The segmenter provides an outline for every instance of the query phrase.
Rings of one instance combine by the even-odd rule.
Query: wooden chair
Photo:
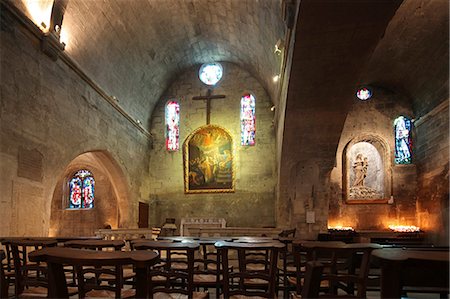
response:
[[[158,262],[158,256],[156,252],[134,251],[98,251],[79,249],[55,247],[56,248],[46,248],[30,253],[30,260],[40,262],[46,262],[48,265],[49,290],[48,294],[50,298],[69,298],[69,293],[63,267],[70,264],[76,268],[91,269],[111,269],[111,267],[119,268],[125,265],[130,265],[134,267],[136,271],[136,291],[130,289],[126,291],[126,295],[133,295],[138,298],[147,298],[147,275],[149,267]],[[95,283],[92,284],[83,277],[84,272],[78,272],[80,290],[79,297],[83,298],[93,292],[98,294],[102,294],[102,297],[109,297],[122,298],[125,292],[120,287],[120,278],[117,277],[115,285],[104,285],[100,286]],[[120,273],[120,270],[114,273]],[[91,288],[90,292],[86,291]]]
[[[300,273],[304,273],[303,266],[298,260],[299,254],[303,253],[307,261],[317,261],[323,264],[323,273],[320,280],[320,292],[319,297],[338,298],[366,298],[367,279],[370,265],[370,258],[371,252],[375,249],[382,247],[377,244],[366,243],[346,244],[331,242],[305,242],[300,244],[300,247],[295,247],[297,264]],[[299,274],[297,283],[301,285],[303,276]],[[296,292],[301,293],[301,289]]]
[[[185,295],[189,298],[209,298],[209,293],[205,292],[198,292],[194,291],[194,272],[195,252],[199,250],[200,245],[195,242],[181,242],[159,241],[135,241],[132,246],[135,250],[151,250],[158,251],[161,257],[161,263],[152,267],[149,273],[148,281],[149,293],[150,298],[173,298],[172,295],[177,294]],[[182,257],[186,256],[185,263],[186,267],[180,267],[179,264],[184,261],[179,258],[174,256],[175,251],[177,256],[181,253]]]
[[[11,250],[14,262],[15,286],[15,297],[47,297],[48,289],[47,268],[47,264],[29,262],[28,257],[28,252],[29,248],[38,249],[46,247],[53,247],[57,245],[57,240],[33,240],[27,239],[25,240],[14,240],[10,241]]]
[[[327,242],[304,240],[297,239],[292,241],[292,252],[294,261],[293,266],[294,264],[294,276],[289,275],[288,274],[286,278],[289,290],[294,289],[296,291],[291,292],[292,296],[300,296],[303,290],[306,270],[307,256],[307,252],[302,248],[302,244],[309,243],[320,243],[318,244],[326,243],[338,245],[345,245],[345,243],[340,241],[333,241]]]
[[[201,247],[201,257],[195,261],[200,265],[194,269],[194,285],[196,289],[215,289],[216,298],[219,298],[219,295],[222,290],[223,286],[223,278],[219,256],[214,244],[219,241],[232,241],[232,238],[222,237],[224,238],[216,237],[207,237],[203,238],[199,238],[195,241],[199,243]],[[229,272],[234,268],[229,265]]]
[[[279,251],[284,248],[285,245],[277,241],[262,243],[242,243],[219,241],[215,245],[220,255],[220,259],[223,278],[223,294],[224,298],[244,297],[257,296],[265,298],[276,298],[276,279],[278,256]],[[268,258],[264,263],[264,267],[256,270],[250,269],[249,265],[259,261],[252,258],[247,252],[260,251],[268,252]],[[231,272],[229,270],[230,256],[233,252],[237,252],[238,262],[238,267]]]
[[[0,252],[0,294],[0,298],[7,298],[8,296],[8,284],[5,273],[5,269],[3,266],[3,260],[6,259],[6,255],[4,251],[2,249]]]
[[[7,291],[7,293],[10,285],[14,286],[15,284],[15,279],[14,260],[12,254],[11,241],[16,240],[20,240],[23,238],[6,238],[1,240],[1,242],[6,252],[5,251],[6,257],[6,263],[2,264],[2,268],[3,268],[6,281],[6,285]]]
[[[120,266],[116,266],[112,267],[99,267],[95,268],[89,267],[80,267],[76,270],[78,278],[80,297],[84,296],[88,292],[90,297],[100,297],[107,296],[108,292],[104,294],[101,290],[111,291],[123,297],[129,297],[131,293],[123,290],[124,284],[133,284],[133,282],[135,275],[132,268],[123,268]],[[72,240],[64,243],[64,247],[93,250],[98,251],[120,251],[125,245],[124,241],[118,240],[97,240]],[[90,292],[88,291],[94,289],[93,283],[97,284],[98,288],[101,292]]]
[[[295,284],[289,283],[289,280],[295,280],[297,268],[296,268],[294,260],[293,247],[292,243],[295,239],[295,229],[291,230],[283,231],[277,239],[284,244],[285,244],[285,248],[280,252],[280,259],[278,267],[277,280],[277,290],[283,290],[283,297],[286,298],[289,296],[289,292],[295,290]]]

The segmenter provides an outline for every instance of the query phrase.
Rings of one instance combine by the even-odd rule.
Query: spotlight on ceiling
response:
[[[278,81],[280,77],[279,75],[275,75],[275,77],[274,75],[272,79],[274,83],[278,82]]]

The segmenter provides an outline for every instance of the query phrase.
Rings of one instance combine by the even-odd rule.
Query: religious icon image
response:
[[[185,193],[234,192],[234,177],[233,168],[232,139],[229,133],[220,127],[212,125],[207,125],[198,129],[189,136],[186,140],[184,148],[185,186]]]

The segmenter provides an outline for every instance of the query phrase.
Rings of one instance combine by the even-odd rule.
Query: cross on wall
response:
[[[206,100],[206,124],[209,125],[210,123],[211,105],[211,100],[215,99],[219,99],[226,98],[226,96],[224,95],[212,95],[212,89],[208,89],[207,94],[204,96],[195,96],[191,99],[196,100]]]

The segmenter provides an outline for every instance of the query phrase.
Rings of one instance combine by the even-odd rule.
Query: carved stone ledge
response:
[[[58,58],[61,52],[64,51],[65,45],[65,44],[60,42],[59,39],[55,33],[51,32],[44,34],[42,39],[41,46],[42,51],[54,61],[56,61]]]

